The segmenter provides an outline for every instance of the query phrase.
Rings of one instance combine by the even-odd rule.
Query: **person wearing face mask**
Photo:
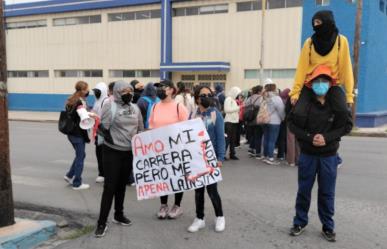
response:
[[[194,96],[195,102],[198,106],[195,117],[200,117],[203,121],[215,151],[218,162],[216,166],[221,167],[225,157],[225,148],[224,125],[223,115],[213,105],[215,95],[209,87],[201,86],[195,90]],[[215,183],[195,190],[196,217],[190,227],[188,227],[188,231],[194,233],[205,227],[204,212],[204,194],[206,189],[214,208],[216,217],[215,222],[215,232],[223,232],[225,228],[225,220],[223,212],[221,199],[217,189],[217,183]]]
[[[103,154],[103,164],[105,176],[104,188],[101,201],[100,213],[97,226],[95,233],[95,237],[103,237],[107,229],[107,220],[114,197],[114,206],[115,210],[113,222],[125,226],[131,225],[131,221],[124,215],[124,201],[127,181],[132,170],[133,157],[131,143],[132,137],[138,133],[144,130],[142,115],[137,105],[131,103],[133,96],[133,88],[129,83],[122,81],[116,81],[113,90],[114,99],[102,106],[101,124],[110,132],[111,140],[104,139]],[[115,105],[113,109],[111,105]]]
[[[137,80],[132,80],[130,83],[134,90],[132,103],[137,104],[138,101],[142,95],[142,94],[144,90],[144,84],[140,82]]]
[[[318,212],[320,220],[322,224],[322,235],[329,241],[333,242],[337,239],[334,230],[335,225],[333,220],[334,212],[335,190],[337,173],[338,161],[337,153],[341,137],[345,135],[351,131],[353,125],[350,112],[335,113],[333,108],[328,99],[331,91],[334,80],[334,75],[329,67],[321,65],[314,70],[307,85],[312,91],[313,95],[306,112],[307,122],[300,120],[298,116],[294,114],[294,110],[290,112],[288,119],[288,124],[289,128],[295,135],[299,143],[301,150],[298,168],[298,190],[295,209],[296,213],[290,233],[293,236],[299,236],[304,230],[308,223],[308,215],[311,199],[311,194],[314,182],[317,177],[318,181]],[[340,99],[345,104],[345,98]]]
[[[92,112],[93,112],[99,117],[101,117],[102,106],[108,98],[108,89],[107,85],[103,82],[99,82],[92,90],[94,92],[95,100],[94,107],[93,105]],[[95,182],[100,183],[104,182],[104,173],[102,163],[102,149],[103,145],[100,140],[99,142],[98,140],[98,136],[96,136],[95,140],[97,164],[98,164],[98,177],[97,177]]]
[[[188,120],[189,114],[187,110],[184,105],[176,103],[173,98],[176,93],[176,89],[172,81],[164,80],[154,85],[157,89],[157,96],[161,101],[154,105],[149,119],[149,128],[152,129],[158,128],[169,125]],[[175,202],[173,207],[169,210],[168,203],[168,196],[164,196],[160,197],[161,206],[156,216],[160,219],[164,219],[166,218],[173,219],[177,218],[182,215],[183,212],[181,206],[181,202],[183,197],[183,193],[175,193]]]
[[[351,57],[347,38],[340,34],[334,19],[333,12],[328,10],[325,10],[316,12],[312,19],[314,34],[309,38],[305,42],[300,55],[296,71],[293,88],[289,94],[293,105],[295,105],[295,114],[305,117],[306,108],[313,95],[312,90],[304,85],[309,82],[313,71],[318,65],[326,65],[332,70],[332,88],[329,93],[331,96],[329,100],[335,112],[346,112],[347,108],[352,105],[354,96],[353,91],[354,81],[351,61]],[[344,103],[340,100],[343,98],[347,99]]]
[[[70,184],[72,184],[73,190],[80,190],[87,189],[91,186],[82,182],[82,174],[84,166],[84,160],[86,156],[85,149],[85,144],[90,142],[87,131],[80,128],[80,118],[77,112],[77,108],[87,108],[86,99],[89,95],[89,91],[88,84],[83,81],[78,81],[75,86],[75,93],[70,96],[67,101],[65,107],[67,112],[69,112],[74,123],[77,124],[70,134],[68,135],[68,139],[72,145],[75,151],[76,155],[70,169],[64,177],[64,180]]]

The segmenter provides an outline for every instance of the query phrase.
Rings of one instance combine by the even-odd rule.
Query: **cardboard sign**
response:
[[[138,200],[142,200],[191,190],[215,183],[222,180],[220,169],[217,166],[217,159],[213,146],[201,119],[191,120],[144,132],[133,137],[132,142],[132,148],[134,157],[133,164],[133,170],[136,183],[137,196]]]

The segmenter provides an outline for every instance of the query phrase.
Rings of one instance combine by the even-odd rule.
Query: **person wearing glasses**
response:
[[[186,108],[183,104],[177,104],[173,98],[176,93],[176,89],[173,82],[168,80],[164,80],[154,85],[157,89],[157,96],[160,100],[160,102],[156,103],[153,107],[151,114],[149,118],[149,128],[152,129],[158,128],[174,124],[179,122],[188,120],[189,114]],[[181,202],[183,197],[183,192],[175,194],[175,202],[173,207],[169,210],[168,203],[168,196],[164,196],[160,197],[161,205],[157,215],[158,219],[164,219],[166,218],[173,219],[177,218],[183,214],[181,206]]]
[[[195,103],[199,106],[194,117],[200,117],[203,121],[213,146],[218,160],[217,165],[220,169],[225,158],[225,147],[224,124],[223,116],[214,106],[214,94],[210,88],[206,86],[199,86],[195,91],[194,95]],[[217,183],[214,183],[205,187],[199,188],[195,190],[196,217],[193,222],[188,228],[188,231],[194,233],[205,227],[204,212],[204,193],[206,188],[214,209],[216,217],[215,222],[215,232],[223,232],[225,228],[225,217],[224,219],[221,199],[217,189]]]

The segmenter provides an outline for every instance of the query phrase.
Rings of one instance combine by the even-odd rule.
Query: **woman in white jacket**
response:
[[[232,160],[239,160],[239,159],[236,155],[235,151],[236,137],[238,127],[239,119],[239,112],[240,108],[237,103],[236,101],[236,97],[241,93],[241,89],[237,87],[232,87],[229,91],[225,100],[224,104],[225,120],[224,118],[225,124],[225,132],[227,136],[226,143],[226,151],[229,146],[230,148],[229,152],[230,156],[229,158]]]
[[[267,103],[268,111],[270,115],[270,120],[268,124],[265,124],[263,128],[264,132],[264,157],[263,161],[268,164],[275,165],[280,163],[275,161],[273,156],[276,142],[279,134],[281,122],[285,119],[285,107],[283,102],[281,98],[278,93],[276,86],[270,79],[267,79],[265,87],[264,99]]]

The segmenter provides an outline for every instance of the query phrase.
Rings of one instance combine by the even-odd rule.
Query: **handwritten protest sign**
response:
[[[137,195],[138,200],[143,200],[190,190],[209,185],[222,180],[220,169],[217,166],[217,161],[214,149],[203,123],[201,119],[195,119],[140,133],[133,137],[132,142],[132,147],[134,156],[133,165],[133,169],[136,183]]]

